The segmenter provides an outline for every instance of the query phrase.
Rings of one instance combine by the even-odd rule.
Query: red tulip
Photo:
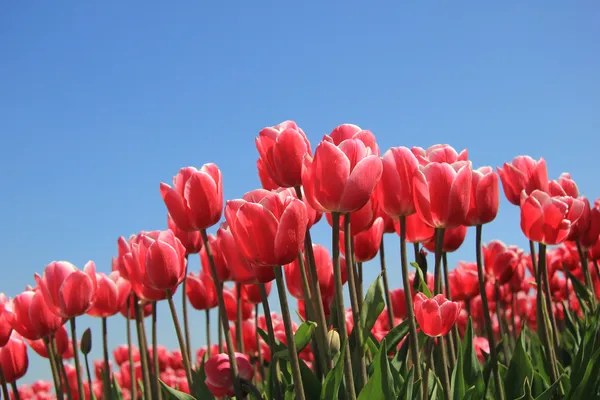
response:
[[[407,317],[406,302],[405,294],[403,288],[398,288],[390,291],[390,295],[392,304],[392,310],[395,318],[400,318],[404,319]]]
[[[306,198],[303,193],[305,192],[301,189],[302,196],[301,200],[305,203],[308,219],[308,223],[307,228],[309,229],[320,221],[323,215],[321,211],[316,210],[309,205],[305,200]],[[285,189],[281,188],[276,190],[279,194],[284,193],[283,195],[288,195],[293,197],[298,198],[296,191],[297,190],[293,188],[289,188]]]
[[[411,150],[418,160],[420,165],[424,166],[432,162],[453,164],[458,161],[468,161],[468,151],[466,148],[458,154],[454,148],[447,144],[438,144],[430,147],[426,150],[419,147],[413,147]]]
[[[173,179],[173,188],[164,183],[160,183],[161,194],[170,215],[179,228],[186,231],[195,231],[209,228],[219,222],[222,215],[223,203],[222,181],[220,169],[214,164],[210,163],[202,166],[200,171],[193,167],[182,168]]]
[[[524,190],[521,199],[521,228],[526,237],[530,240],[550,245],[558,244],[566,240],[569,234],[572,225],[579,219],[583,212],[584,207],[584,203],[580,200],[567,197],[551,197],[546,193],[535,189],[529,196]]]
[[[581,246],[585,249],[589,249],[593,247],[599,241],[600,233],[600,206],[597,205],[590,209],[589,216],[589,225],[587,230],[581,232],[579,239]]]
[[[98,283],[98,287],[95,300],[91,309],[86,314],[96,317],[106,317],[114,315],[124,306],[131,291],[131,284],[126,280],[121,277],[118,271],[114,271],[107,276],[104,273],[96,274],[96,279]]]
[[[479,294],[479,285],[477,267],[475,263],[460,261],[455,269],[449,272],[448,279],[450,284],[451,296],[454,301],[465,301]]]
[[[219,263],[223,262],[231,280],[237,283],[249,283],[256,282],[256,278],[252,267],[244,258],[240,252],[236,244],[232,234],[226,222],[223,222],[217,232],[217,245],[219,256]],[[220,281],[224,281],[223,277],[228,274],[221,272],[222,265],[217,268]],[[204,269],[209,268],[208,261],[208,257],[202,259]],[[213,253],[215,257],[215,248],[211,246]]]
[[[571,178],[570,173],[564,173],[560,175],[559,180],[553,180],[549,182],[548,186],[549,194],[552,196],[567,196],[576,198],[579,197],[579,192],[578,188],[576,184]]]
[[[256,163],[258,173],[262,188],[269,191],[278,189],[279,187],[273,180],[269,172],[266,168],[265,161],[259,157]]]
[[[241,305],[242,320],[246,320],[252,317],[254,309],[254,305],[246,301],[242,297],[238,300],[237,292],[235,288],[231,289],[224,286],[223,295],[227,316],[229,321],[237,321],[237,308],[240,301]]]
[[[480,362],[485,362],[485,355],[489,355],[490,353],[490,346],[487,338],[477,336],[473,338],[473,346],[475,350],[477,357]]]
[[[198,310],[207,310],[216,307],[218,303],[217,301],[216,288],[211,276],[202,269],[198,275],[195,275],[191,270],[186,278],[186,294],[191,306]]]
[[[62,356],[63,358],[68,349],[69,347],[72,353],[72,348],[70,348],[70,343],[68,335],[66,329],[63,325],[58,328],[54,333],[57,351],[58,355]],[[32,349],[40,356],[44,358],[48,358],[48,354],[47,350],[46,345],[43,339],[29,340],[28,338],[27,342]],[[72,358],[72,354],[71,357],[66,358]]]
[[[438,163],[432,162],[415,173],[413,180],[414,184],[414,195],[417,212],[423,221],[430,226],[437,228],[452,228],[464,224],[466,215],[469,208],[472,175],[470,163],[454,164]]]
[[[291,187],[300,186],[302,182],[301,178],[303,159],[306,154],[311,155],[311,149],[309,141],[303,131],[298,127],[294,121],[285,121],[275,126],[264,128],[260,131],[259,135],[255,140],[257,149],[264,168],[268,173],[274,183],[281,187]]]
[[[325,212],[336,212],[345,213],[358,210],[366,204],[371,196],[380,178],[382,169],[380,157],[374,153],[373,149],[357,138],[344,140],[336,147],[331,137],[325,136],[324,140],[318,145],[313,158],[306,155],[302,172],[302,180],[305,193],[308,202],[313,208]],[[373,141],[372,145],[376,146]]]
[[[600,260],[600,237],[596,242],[596,243],[593,247],[589,249],[589,253],[588,253],[590,261],[596,261]]]
[[[263,301],[260,293],[259,284],[242,284],[242,295],[243,299],[250,303],[255,304],[259,304]],[[265,284],[265,288],[267,297],[270,293],[272,285],[272,281]]]
[[[134,297],[131,295],[121,309],[120,312],[123,317],[127,318],[129,311],[129,319],[135,319]],[[145,300],[140,301],[138,300],[141,310],[142,318],[146,318],[152,314],[152,302],[144,301]]]
[[[0,293],[0,347],[4,346],[8,341],[13,329],[10,323],[10,315],[6,309],[7,305],[10,305],[10,299],[9,301],[4,293]]]
[[[497,216],[499,205],[499,196],[498,177],[491,167],[482,167],[476,170],[473,170],[472,175],[471,194],[469,208],[466,218],[466,226],[472,226],[479,225],[488,223],[494,220]]]
[[[12,383],[21,378],[26,374],[29,363],[27,351],[27,347],[23,339],[17,332],[13,332],[11,335],[7,344],[0,349],[0,362],[6,383]]]
[[[353,239],[354,241],[354,254],[356,262],[365,262],[374,258],[377,254],[379,250],[383,233],[383,219],[379,216],[375,221],[370,228],[357,234]],[[343,254],[346,255],[345,242],[345,237],[342,230],[340,233],[340,248]]]
[[[234,396],[233,382],[231,378],[229,356],[226,354],[218,354],[209,358],[205,365],[206,378],[205,382],[212,394],[217,397],[230,396]],[[247,356],[240,353],[235,353],[235,358],[240,378],[250,381],[254,375],[254,370]]]
[[[434,235],[434,228],[433,228],[425,223],[418,214],[414,214],[406,217],[406,238],[407,242],[414,243],[424,243],[429,241],[433,239]],[[400,227],[399,220],[395,220],[394,223],[395,230],[398,235],[400,235]]]
[[[96,295],[97,285],[95,268],[95,264],[91,261],[86,264],[83,271],[78,270],[73,264],[65,261],[55,261],[45,267],[43,278],[35,273],[35,278],[43,294],[46,304],[50,310],[61,317],[69,319],[86,313],[91,307]]]
[[[213,255],[213,259],[215,263],[216,271],[220,282],[228,281],[232,279],[232,275],[230,270],[228,267],[227,262],[222,251],[221,252],[220,244],[215,236],[209,233],[208,237],[208,241]],[[206,248],[202,248],[200,252],[200,260],[203,268],[207,271],[211,271],[209,260],[206,250]]]
[[[156,350],[158,358],[159,370],[161,372],[165,370],[169,364],[170,359],[170,355],[166,347],[161,345],[157,345]],[[154,358],[154,348],[150,346],[148,349],[148,355],[151,360],[155,359]]]
[[[465,239],[467,231],[467,227],[463,225],[454,228],[446,229],[444,233],[444,238],[442,246],[442,252],[453,252],[457,250],[461,246]],[[423,243],[423,247],[431,252],[435,252],[435,241],[433,239]]]
[[[204,347],[199,348],[196,353],[197,365],[202,365],[204,361],[204,357],[206,353],[207,349],[205,345]],[[219,354],[219,348],[218,344],[214,344],[211,346],[210,353],[208,356],[209,358],[218,354]]]
[[[199,231],[185,231],[181,229],[177,226],[169,214],[168,216],[168,229],[172,231],[175,235],[181,242],[185,248],[187,255],[191,254],[195,254],[199,252],[203,245],[201,234]]]
[[[419,164],[417,159],[413,153],[406,147],[395,147],[388,150],[382,157],[382,164],[383,168],[381,178],[378,187],[379,197],[383,210],[392,217],[407,216],[416,213],[413,191],[413,177],[418,169]]]
[[[345,140],[353,139],[357,139],[363,142],[367,147],[371,149],[372,154],[379,156],[381,154],[375,138],[372,132],[368,130],[363,130],[355,124],[343,124],[333,129],[329,136],[325,135],[324,139],[327,137],[331,139],[332,143],[338,146]]]
[[[456,321],[459,313],[460,307],[458,303],[447,300],[443,294],[439,294],[429,300],[423,293],[417,293],[414,299],[414,307],[415,317],[422,331],[427,335],[433,337],[443,336],[448,333]]]
[[[293,261],[297,256],[298,252],[302,249],[308,221],[306,207],[303,202],[282,192],[282,193],[269,193],[257,203],[250,202],[242,199],[228,201],[226,208],[226,218],[234,238],[243,256],[249,261],[257,265],[266,266],[284,265]]]
[[[503,167],[497,167],[498,173],[502,182],[504,192],[509,202],[515,205],[520,205],[521,192],[525,190],[526,194],[530,194],[535,190],[546,192],[548,191],[548,176],[545,159],[541,158],[538,162],[527,156],[518,156],[510,163],[504,163]]]
[[[494,240],[483,246],[483,255],[485,271],[488,275],[496,279],[500,285],[502,285],[510,281],[520,261],[519,257],[514,248],[507,247],[505,244],[498,240]]]
[[[121,345],[113,350],[113,356],[117,365],[122,368],[123,364],[129,361],[129,354],[128,356],[129,349],[127,345]],[[134,363],[140,361],[140,354],[138,349],[132,344],[132,355]]]
[[[26,290],[15,297],[10,307],[5,310],[9,315],[10,322],[13,328],[23,337],[30,340],[36,340],[55,332],[66,321],[51,311],[45,302],[43,294],[40,290]]]
[[[103,379],[104,369],[104,360],[94,360],[94,370],[95,376],[97,380],[101,380]],[[112,361],[109,360],[109,369],[108,373],[110,374],[112,369]]]
[[[372,195],[368,202],[362,207],[359,210],[349,213],[350,217],[350,227],[351,235],[354,236],[370,228],[377,216],[377,211],[378,205],[374,198],[376,197]],[[340,217],[339,229],[341,234],[344,229],[344,219]],[[327,221],[331,227],[333,220],[331,213],[327,213],[326,216]]]

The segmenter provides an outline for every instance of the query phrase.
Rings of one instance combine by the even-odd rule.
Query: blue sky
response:
[[[235,198],[258,186],[254,138],[262,127],[293,119],[304,129],[315,148],[322,135],[341,123],[354,123],[374,132],[381,148],[449,143],[458,149],[468,148],[474,166],[499,165],[520,154],[546,158],[551,178],[569,170],[583,193],[594,199],[600,195],[595,164],[599,146],[600,111],[600,6],[597,2],[511,1],[496,2],[301,2],[179,2],[175,4],[130,1],[74,2],[59,1],[5,2],[0,8],[0,168],[4,188],[0,197],[1,291],[13,297],[51,260],[68,260],[80,267],[91,258],[101,271],[109,271],[118,235],[166,227],[166,210],[159,193],[159,182],[168,182],[180,167],[215,162],[222,169],[226,199]],[[498,238],[524,247],[526,242],[519,228],[519,213],[502,197],[499,218],[484,229],[484,239]],[[391,235],[386,241],[392,287],[400,286],[397,238]],[[161,305],[160,341],[170,348],[178,347],[166,305]],[[46,363],[30,351],[31,367],[25,382],[51,377]],[[116,316],[109,321],[111,347],[125,341],[124,319]],[[204,344],[202,313],[194,313],[192,322],[194,347]],[[465,244],[449,261],[474,258],[472,231]],[[315,242],[328,244],[331,233],[324,220],[314,231]],[[96,319],[81,318],[79,331],[90,325],[98,337],[100,325]],[[377,276],[378,262],[365,265],[367,280]],[[101,356],[100,342],[94,342],[93,359]],[[198,259],[192,258],[191,268],[198,268]]]

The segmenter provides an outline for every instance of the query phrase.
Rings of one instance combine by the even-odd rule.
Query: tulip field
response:
[[[551,181],[544,161],[521,155],[497,167],[472,165],[467,150],[459,152],[446,143],[428,147],[380,149],[372,132],[348,123],[336,127],[314,147],[293,120],[262,129],[254,141],[258,152],[257,171],[262,186],[236,199],[224,199],[221,172],[216,164],[181,168],[170,183],[159,183],[169,229],[118,237],[111,271],[99,271],[92,260],[80,269],[67,261],[54,261],[39,270],[26,290],[12,298],[0,292],[0,378],[2,399],[125,399],[161,400],[248,399],[305,400],[472,399],[600,399],[600,199],[593,203],[581,194],[568,173]],[[525,249],[493,239],[483,240],[486,225],[498,217],[501,194],[520,211],[520,227],[530,246]],[[160,315],[160,325],[173,324],[180,349],[169,352],[156,341],[158,302],[167,302],[171,315]],[[18,383],[27,373],[31,350],[47,359],[47,379],[29,385]],[[114,349],[108,347],[108,318],[131,320],[126,343]],[[85,315],[102,319],[102,331],[93,332],[94,347],[103,349],[103,358],[91,361],[92,331],[77,328],[78,317]],[[395,235],[400,245],[400,265],[386,264],[383,234]],[[200,348],[191,347],[190,319],[202,319],[209,334]],[[330,224],[330,243],[313,243],[310,229],[320,221]],[[382,267],[375,280],[363,280],[363,263],[374,260]],[[448,266],[447,254],[460,248],[472,257]],[[218,335],[211,342],[209,312],[218,309]],[[199,271],[188,270],[188,257],[198,253],[202,266]],[[403,281],[389,282],[386,268],[398,268]],[[474,243],[464,241],[470,228],[476,233]],[[183,303],[174,304],[175,291],[182,293]],[[145,318],[152,318],[151,329],[145,329]],[[280,313],[270,311],[275,302]],[[274,286],[278,296],[269,296]]]

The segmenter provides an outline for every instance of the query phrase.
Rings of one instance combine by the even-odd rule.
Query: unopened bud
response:
[[[89,328],[87,329],[86,329],[82,336],[80,347],[81,350],[84,355],[88,355],[91,351],[92,347],[92,340],[91,329]]]
[[[327,335],[328,346],[329,350],[329,357],[332,358],[340,352],[340,338],[339,333],[335,330],[330,330]]]

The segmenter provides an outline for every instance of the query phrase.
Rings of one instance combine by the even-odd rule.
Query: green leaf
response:
[[[432,298],[434,296],[433,295],[430,289],[428,288],[427,283],[423,275],[423,273],[420,267],[417,263],[411,261],[410,265],[414,267],[419,278],[419,286],[418,291],[424,293],[428,298]]]
[[[399,396],[398,394],[398,399],[412,399],[413,395],[414,375],[414,368],[411,368],[409,372],[406,377],[404,385],[400,391]]]
[[[533,379],[533,367],[529,356],[525,350],[525,341],[524,332],[522,331],[516,344],[513,356],[508,369],[504,378],[504,382],[506,398],[508,400],[521,398],[524,394],[524,387],[526,380],[531,383]]]
[[[312,339],[317,324],[311,321],[306,321],[299,327],[294,335],[294,342],[296,346],[296,352],[299,353],[309,344]],[[284,358],[289,359],[289,353],[287,348],[285,345],[281,344],[283,348],[275,353],[275,358]]]
[[[375,365],[373,373],[359,395],[357,400],[383,400],[396,398],[394,387],[393,377],[391,374],[389,363],[385,349],[386,347],[384,338],[380,345],[379,350],[375,356],[373,363]]]
[[[386,343],[386,354],[392,352],[408,333],[409,329],[408,318],[401,323],[397,325],[388,332],[384,338]]]
[[[161,380],[159,380],[164,392],[166,393],[167,397],[168,400],[196,400],[196,398],[190,395],[172,388],[167,385]]]
[[[465,395],[466,391],[465,381],[464,376],[464,356],[461,344],[457,343],[457,359],[452,372],[451,381],[451,387],[453,391],[453,399],[463,399]]]
[[[198,399],[205,399],[210,400],[214,399],[214,397],[208,388],[205,382],[206,378],[205,369],[205,365],[204,361],[198,370],[192,370],[192,386],[190,389],[192,395]]]
[[[559,379],[545,391],[539,396],[534,399],[537,400],[549,400],[554,397],[555,393],[559,386],[560,382],[566,378],[565,374],[564,376],[559,377]]]
[[[344,358],[347,346],[345,340],[342,345],[340,354],[334,366],[328,373],[322,386],[320,398],[322,400],[338,399],[338,394],[343,375],[343,368]]]
[[[564,269],[566,272],[573,285],[573,288],[580,303],[582,308],[586,311],[590,311],[588,305],[590,303],[592,296],[591,292],[567,269]]]
[[[380,274],[371,285],[367,291],[360,314],[360,323],[364,337],[368,337],[377,319],[385,307],[385,303],[383,287],[381,281],[381,276]]]
[[[111,399],[118,400],[123,400],[123,398],[121,388],[118,382],[113,375],[112,382],[112,389],[111,393],[112,393]]]
[[[321,383],[310,368],[306,364],[302,359],[299,359],[300,370],[306,399],[316,398],[320,395],[322,388]]]
[[[475,386],[475,389],[482,397],[485,390],[485,386],[481,366],[477,357],[473,342],[473,327],[471,318],[469,318],[465,334],[462,344],[463,362],[463,376],[466,386],[469,387]]]
[[[594,389],[598,382],[598,376],[600,373],[600,349],[597,349],[587,364],[584,375],[581,381],[577,387],[574,386],[574,390],[572,389],[573,395],[569,398],[576,399],[586,399],[594,393]]]

